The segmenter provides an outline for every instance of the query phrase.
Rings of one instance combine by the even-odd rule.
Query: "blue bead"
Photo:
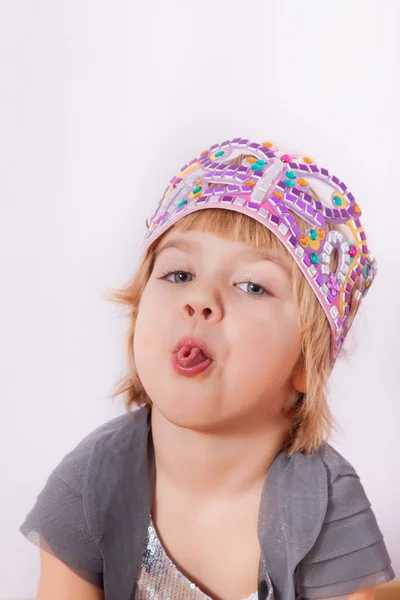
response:
[[[256,164],[265,165],[268,163],[266,161],[262,159],[258,159],[256,162]]]
[[[295,172],[291,171],[287,171],[286,174],[287,177],[291,179],[296,179],[297,176]]]
[[[215,154],[216,157],[219,157],[223,155],[224,154],[224,150],[221,150],[217,152]]]
[[[255,163],[251,165],[251,169],[255,171],[261,171],[263,167],[262,166],[262,165]]]
[[[286,179],[285,181],[284,179],[284,182],[287,186],[291,188],[294,187],[295,183],[295,182],[290,179]]]

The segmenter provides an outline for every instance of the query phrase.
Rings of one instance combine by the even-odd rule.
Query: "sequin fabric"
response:
[[[152,519],[150,519],[142,562],[136,590],[133,600],[214,600],[204,593],[184,575],[179,570],[168,556],[165,551],[157,535]],[[258,596],[257,591],[244,600],[257,600]]]

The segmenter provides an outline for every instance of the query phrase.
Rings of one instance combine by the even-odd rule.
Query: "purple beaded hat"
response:
[[[299,153],[289,153],[270,142],[256,143],[240,137],[212,146],[181,168],[180,172],[169,183],[152,217],[146,220],[147,232],[141,250],[142,257],[154,240],[185,215],[202,209],[219,208],[244,213],[263,224],[277,236],[289,251],[309,283],[323,308],[331,327],[331,362],[335,361],[360,305],[376,274],[376,260],[369,250],[366,237],[360,221],[361,209],[345,183],[324,168],[318,167],[312,159]],[[306,232],[300,231],[291,212],[310,224]],[[334,254],[338,267],[332,267]]]

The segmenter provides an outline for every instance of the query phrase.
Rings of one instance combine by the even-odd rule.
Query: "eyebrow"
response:
[[[268,261],[273,262],[283,269],[291,279],[292,271],[291,267],[281,254],[267,249],[260,250],[255,248],[250,249],[246,249],[242,253],[243,256],[247,255],[254,261]],[[190,243],[183,240],[174,240],[172,239],[167,241],[156,250],[155,255],[155,261],[159,257],[162,252],[170,248],[175,248],[184,251],[191,252],[199,248],[198,243]]]

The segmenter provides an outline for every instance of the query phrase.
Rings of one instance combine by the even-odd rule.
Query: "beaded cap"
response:
[[[288,153],[271,142],[256,143],[247,139],[235,138],[212,146],[181,168],[177,176],[171,179],[152,217],[146,220],[147,231],[141,250],[142,257],[154,240],[185,215],[203,209],[218,208],[241,212],[259,221],[275,234],[287,248],[308,281],[323,308],[331,327],[331,361],[334,363],[363,298],[368,291],[377,271],[376,260],[369,250],[365,233],[360,221],[361,209],[346,184],[326,169],[318,166],[310,157],[297,153]],[[309,224],[309,230],[301,232],[292,213],[296,214]]]

